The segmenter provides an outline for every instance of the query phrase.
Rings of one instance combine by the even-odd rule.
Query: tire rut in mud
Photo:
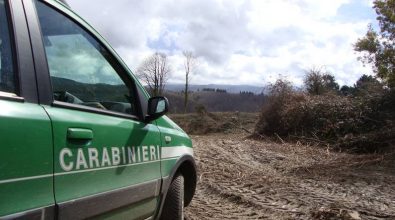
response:
[[[308,146],[284,145],[268,142],[254,141],[235,134],[223,135],[193,136],[194,147],[198,168],[198,187],[194,198],[191,204],[187,209],[186,219],[321,219],[334,213],[340,215],[339,219],[347,219],[342,214],[345,210],[357,212],[362,219],[395,219],[395,172],[386,172],[395,167],[387,166],[380,160],[375,160],[380,156],[362,155],[351,155],[343,153],[334,153],[322,148],[315,148]]]

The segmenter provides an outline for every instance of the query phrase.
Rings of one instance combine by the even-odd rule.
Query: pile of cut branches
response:
[[[394,100],[394,95],[389,91],[373,95],[361,97],[355,97],[341,96],[334,94],[319,95],[315,96],[304,94],[306,93],[286,90],[285,95],[277,92],[272,94],[268,101],[263,108],[258,122],[255,129],[255,133],[269,136],[300,140],[301,141],[317,142],[334,147],[341,150],[345,149],[355,152],[374,152],[381,151],[395,142]]]

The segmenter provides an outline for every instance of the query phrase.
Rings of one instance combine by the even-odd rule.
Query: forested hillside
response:
[[[250,92],[232,93],[228,93],[223,90],[210,90],[208,91],[191,92],[186,112],[204,111],[215,112],[235,111],[246,112],[258,112],[261,108],[266,98],[265,94],[259,94],[257,95]],[[177,92],[172,92],[166,91],[165,96],[169,99],[170,105],[170,113],[184,113],[184,100],[183,93]]]

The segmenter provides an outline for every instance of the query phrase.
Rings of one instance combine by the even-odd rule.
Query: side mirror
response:
[[[168,112],[168,108],[169,104],[168,100],[166,97],[158,96],[156,97],[151,97],[148,101],[148,114],[145,118],[145,121],[148,122],[156,119],[162,116]]]

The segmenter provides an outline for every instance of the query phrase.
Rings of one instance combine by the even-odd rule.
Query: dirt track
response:
[[[198,165],[198,186],[196,194],[191,204],[187,209],[186,219],[395,219],[395,159],[394,154],[386,155],[351,155],[344,153],[335,153],[323,148],[292,145],[250,140],[238,134],[222,135],[192,136]]]

